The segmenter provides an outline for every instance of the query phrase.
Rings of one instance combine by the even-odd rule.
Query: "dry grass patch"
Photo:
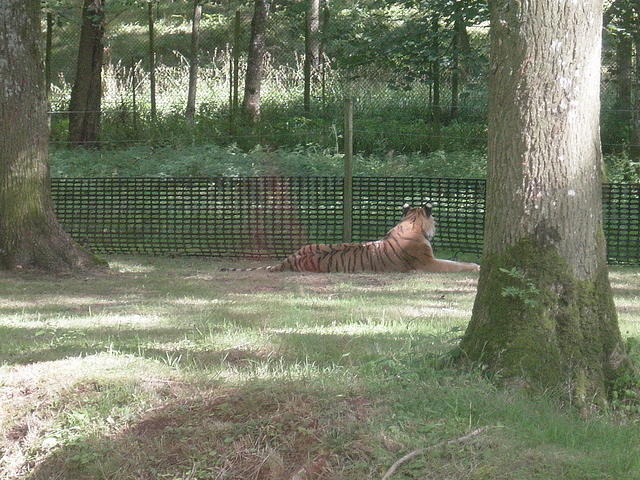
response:
[[[284,385],[276,390],[270,387],[220,388],[173,400],[144,413],[124,429],[107,435],[85,437],[82,443],[66,446],[36,465],[30,479],[62,478],[67,479],[111,478],[113,474],[121,478],[213,478],[243,480],[269,480],[288,479],[302,471],[300,478],[332,479],[340,477],[340,471],[345,467],[340,448],[349,449],[349,456],[366,456],[366,452],[359,452],[353,448],[357,434],[346,444],[336,446],[333,442],[336,433],[346,429],[355,432],[364,430],[360,425],[368,420],[371,409],[370,402],[361,396],[335,398],[324,392],[301,390],[299,385]],[[99,451],[101,459],[88,458],[87,465],[82,465],[82,456]]]

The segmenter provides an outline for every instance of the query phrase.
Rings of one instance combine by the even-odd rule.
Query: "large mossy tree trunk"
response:
[[[104,52],[104,35],[105,21],[104,6],[105,0],[83,0],[82,23],[74,83],[71,94],[69,110],[69,142],[78,145],[96,145],[99,138],[102,94],[102,68]]]
[[[254,12],[251,25],[251,34],[248,54],[244,96],[243,103],[243,110],[245,118],[249,123],[254,124],[259,120],[260,114],[260,101],[263,66],[265,47],[265,40],[267,21],[272,0],[255,0],[254,5]]]
[[[47,163],[48,125],[45,81],[40,49],[40,0],[1,0],[0,5],[0,60],[0,95],[0,123],[2,130],[0,137],[0,268],[8,269],[23,268],[38,268],[57,272],[92,269],[96,265],[93,257],[77,247],[68,235],[61,229],[54,215],[49,189],[49,177]]]
[[[622,367],[627,365],[608,278],[602,219],[601,189],[602,171],[599,129],[599,100],[602,0],[564,1],[560,9],[556,0],[530,0],[526,2],[491,0],[491,62],[486,225],[482,267],[472,317],[460,347],[472,361],[479,361],[501,377],[535,389],[555,390],[566,395],[583,408],[606,402],[607,388]]]

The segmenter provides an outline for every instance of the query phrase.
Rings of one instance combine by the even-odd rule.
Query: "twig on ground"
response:
[[[483,426],[465,435],[455,439],[441,442],[431,446],[415,450],[398,459],[389,469],[382,478],[382,480],[388,480],[402,464],[413,458],[430,450],[438,448],[445,445],[449,445],[458,443],[462,443],[475,437],[487,430],[490,426]]]

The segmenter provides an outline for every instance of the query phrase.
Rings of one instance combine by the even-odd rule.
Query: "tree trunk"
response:
[[[79,48],[78,53],[75,79],[70,98],[69,129],[69,140],[72,144],[87,145],[93,145],[98,141],[100,125],[102,86],[102,69],[104,50],[103,42],[105,21],[104,8],[104,0],[84,0]]]
[[[150,111],[152,122],[157,119],[156,88],[156,73],[155,50],[155,34],[153,8],[153,0],[148,0],[148,25],[149,47],[149,64],[150,71],[149,75],[150,79]]]
[[[437,122],[439,122],[441,118],[440,93],[440,63],[439,26],[440,16],[436,13],[434,13],[432,19],[432,52],[434,59],[431,63],[431,69],[433,89],[432,111],[433,119]]]
[[[239,66],[240,60],[241,19],[241,12],[237,9],[235,13],[234,25],[233,44],[232,55],[233,59],[232,68],[232,80],[233,84],[232,89],[232,110],[234,119],[238,110],[239,100],[239,74],[240,70]]]
[[[631,119],[632,99],[631,95],[632,89],[632,73],[633,45],[632,40],[628,35],[620,34],[617,39],[616,46],[616,72],[615,70],[617,93],[615,107],[616,111],[616,117],[620,120],[622,125],[628,126]]]
[[[91,269],[95,266],[93,257],[76,246],[67,234],[62,231],[54,215],[49,190],[49,178],[47,162],[48,127],[47,120],[45,81],[40,49],[40,0],[3,0],[0,5],[0,58],[6,61],[0,61],[0,123],[3,129],[0,139],[0,267],[5,269],[26,268],[40,268],[57,272],[62,271]]]
[[[632,123],[631,145],[629,153],[632,158],[637,161],[640,161],[640,33],[635,33],[633,43],[635,52],[634,83],[635,89],[634,93]]]
[[[53,16],[51,11],[48,11],[46,15],[46,27],[45,50],[45,88],[47,97],[48,99],[50,95],[51,83],[51,68],[52,46],[53,22]]]
[[[452,50],[452,65],[451,88],[451,98],[450,115],[452,119],[458,116],[460,86],[462,74],[461,73],[460,60],[461,54],[465,56],[468,55],[469,43],[466,25],[461,13],[458,8],[454,22],[454,32]]]
[[[254,7],[254,13],[251,25],[251,35],[248,55],[243,106],[244,115],[249,123],[254,124],[259,120],[260,114],[260,99],[262,75],[262,66],[265,50],[265,35],[268,16],[272,0],[255,0]]]
[[[194,0],[194,11],[192,25],[191,44],[190,57],[189,82],[188,97],[185,115],[187,119],[193,121],[195,113],[198,63],[199,28],[202,12],[202,7],[201,0]]]
[[[602,0],[564,3],[559,9],[556,0],[532,0],[525,2],[491,1],[491,61],[486,224],[482,267],[471,321],[460,346],[469,359],[481,362],[504,378],[534,389],[548,389],[569,396],[585,413],[592,403],[605,403],[607,388],[622,366],[627,365],[608,278],[603,230],[601,197],[602,165],[599,130],[599,96]]]
[[[311,97],[311,88],[313,77],[319,66],[320,56],[320,0],[308,0],[308,7],[306,15],[305,48],[304,75],[304,111],[310,111]]]
[[[320,54],[319,52],[320,59],[321,81],[321,93],[323,110],[326,109],[326,59],[326,49],[328,38],[328,31],[330,16],[330,11],[326,1],[324,4],[322,10],[321,31]]]

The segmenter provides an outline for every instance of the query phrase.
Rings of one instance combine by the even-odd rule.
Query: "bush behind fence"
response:
[[[343,237],[343,179],[339,177],[213,177],[209,178],[56,178],[52,180],[52,192],[58,217],[66,230],[80,243],[97,253],[142,254],[264,258],[286,256],[306,243],[338,243]],[[381,238],[400,218],[403,203],[419,204],[429,200],[433,205],[438,227],[433,248],[456,253],[480,254],[482,250],[485,206],[485,180],[479,179],[417,178],[411,177],[353,177],[353,241],[360,242]],[[640,265],[640,184],[605,184],[603,188],[604,225],[610,263]]]

